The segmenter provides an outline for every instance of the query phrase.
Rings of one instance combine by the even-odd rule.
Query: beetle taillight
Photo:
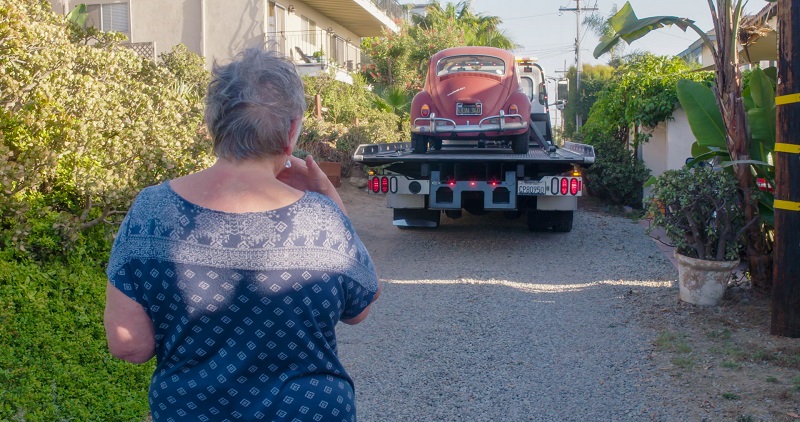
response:
[[[429,105],[425,104],[421,106],[420,112],[423,118],[424,117],[428,117],[430,114],[430,109]]]
[[[512,104],[509,108],[509,114],[519,114],[519,109],[517,105],[516,104]]]

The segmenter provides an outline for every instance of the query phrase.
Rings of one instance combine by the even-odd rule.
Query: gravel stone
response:
[[[375,262],[384,289],[369,318],[359,326],[338,325],[339,353],[356,386],[359,421],[659,421],[698,420],[685,406],[680,393],[651,358],[657,333],[636,322],[637,304],[628,297],[676,288],[677,272],[646,235],[642,226],[630,219],[578,210],[571,233],[529,233],[524,218],[508,221],[500,213],[452,220],[443,216],[441,227],[431,230],[399,230],[391,224],[392,210],[386,208],[385,197],[344,186],[340,191],[355,226]]]

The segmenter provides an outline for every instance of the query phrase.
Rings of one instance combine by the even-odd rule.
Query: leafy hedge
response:
[[[134,365],[113,358],[107,351],[102,320],[106,280],[103,268],[107,260],[75,252],[64,260],[55,260],[46,264],[13,258],[11,251],[5,250],[0,253],[0,345],[0,420],[35,421],[79,420],[84,421],[143,421],[148,413],[147,391],[154,364]]]
[[[133,365],[112,358],[107,349],[102,323],[106,281],[104,267],[107,262],[111,237],[134,196],[144,187],[209,164],[209,142],[202,122],[202,100],[207,78],[202,59],[182,47],[161,56],[160,64],[147,60],[118,45],[121,35],[80,29],[53,13],[47,0],[0,0],[0,192],[0,382],[0,420],[33,421],[143,421],[148,414],[147,391],[153,364]]]
[[[78,28],[52,12],[47,0],[0,0],[0,193],[0,383],[0,421],[143,421],[148,413],[147,390],[154,363],[134,365],[112,358],[107,349],[102,322],[106,282],[105,269],[113,233],[135,195],[143,188],[211,164],[210,144],[202,117],[204,95],[209,76],[201,58],[180,45],[154,63],[119,45],[121,35]],[[398,115],[372,107],[373,94],[363,85],[350,86],[322,78],[306,81],[310,93],[320,92],[329,113],[325,121],[309,121],[308,129],[319,129],[305,145],[309,148],[328,148],[349,159],[356,144],[369,140],[399,140]],[[336,134],[323,143],[322,134]]]
[[[673,111],[679,106],[677,95],[677,81],[683,79],[706,81],[711,77],[710,73],[695,71],[691,65],[676,57],[656,56],[648,52],[626,57],[602,90],[591,108],[588,121],[581,129],[579,138],[595,147],[598,161],[586,172],[586,185],[590,194],[619,205],[627,205],[638,209],[642,208],[643,185],[651,172],[636,155],[640,143],[649,141],[651,130],[657,125],[672,118]]]

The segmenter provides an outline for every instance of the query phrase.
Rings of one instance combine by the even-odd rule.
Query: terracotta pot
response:
[[[733,270],[738,266],[739,261],[717,261],[703,260],[687,257],[676,252],[674,255],[678,263],[679,277],[679,299],[685,302],[699,305],[712,306],[717,305],[723,296],[729,279]]]
[[[341,187],[341,180],[342,166],[341,162],[329,162],[321,161],[317,163],[321,169],[326,175],[335,187]]]

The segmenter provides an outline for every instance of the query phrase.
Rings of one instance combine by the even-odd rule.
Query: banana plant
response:
[[[677,95],[682,108],[686,111],[690,127],[696,139],[692,146],[693,159],[687,165],[692,166],[715,159],[721,162],[720,166],[729,170],[736,164],[748,164],[758,179],[763,179],[765,188],[774,186],[775,176],[774,166],[770,162],[774,149],[776,135],[775,93],[775,67],[764,70],[757,68],[751,74],[749,85],[743,89],[743,99],[747,115],[748,127],[750,131],[749,160],[733,160],[726,148],[724,126],[712,89],[702,83],[686,80],[679,81],[677,85]],[[756,194],[761,220],[770,226],[774,226],[774,212],[773,208],[774,194],[768,189],[762,189]]]
[[[622,40],[629,43],[642,37],[654,30],[668,26],[675,25],[685,31],[692,28],[709,48],[714,61],[716,88],[710,96],[716,103],[717,112],[713,113],[714,107],[706,101],[699,110],[706,114],[703,118],[713,126],[701,129],[711,134],[717,132],[714,142],[706,145],[705,153],[719,154],[726,150],[731,158],[725,163],[731,167],[742,195],[745,217],[748,221],[760,215],[767,200],[762,199],[762,192],[757,191],[753,168],[763,167],[763,162],[750,155],[761,150],[764,144],[755,149],[751,144],[751,134],[748,130],[748,117],[768,121],[769,107],[763,101],[763,84],[758,88],[751,88],[750,96],[755,107],[745,111],[737,42],[742,18],[744,0],[707,0],[715,32],[715,39],[711,40],[691,19],[668,16],[638,18],[628,2],[609,22],[614,31],[601,39],[594,51],[594,56],[598,57],[612,48]],[[749,269],[754,285],[760,288],[768,288],[773,277],[770,264],[771,244],[769,229],[761,225],[751,225],[746,236],[746,251]],[[765,134],[760,126],[756,131],[761,136]],[[721,142],[719,136],[720,128],[723,138]],[[755,157],[764,158],[763,154]]]

